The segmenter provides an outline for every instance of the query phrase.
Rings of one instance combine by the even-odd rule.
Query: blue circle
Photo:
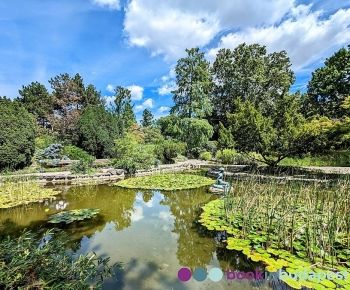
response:
[[[195,280],[200,282],[205,280],[207,277],[207,271],[203,268],[196,268],[193,274],[193,277]]]
[[[213,268],[209,271],[209,275],[208,276],[210,280],[214,282],[218,282],[222,279],[223,275],[223,273],[221,269],[219,268]]]

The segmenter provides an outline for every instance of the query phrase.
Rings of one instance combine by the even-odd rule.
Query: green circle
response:
[[[213,268],[209,271],[209,275],[208,276],[210,280],[214,282],[218,282],[222,279],[223,275],[223,273],[221,269],[219,268]]]
[[[196,268],[193,274],[193,277],[195,280],[200,282],[205,280],[207,277],[207,273],[206,269],[202,268]]]

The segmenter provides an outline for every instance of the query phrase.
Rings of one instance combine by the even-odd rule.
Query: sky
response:
[[[48,80],[59,73],[81,74],[85,82],[94,84],[110,102],[113,98],[113,88],[118,85],[128,87],[131,91],[138,119],[145,108],[150,108],[156,117],[167,114],[172,104],[171,92],[174,88],[174,68],[177,60],[185,55],[185,48],[199,47],[204,51],[208,60],[213,61],[219,48],[234,48],[242,42],[265,44],[269,52],[287,50],[297,79],[291,90],[305,90],[312,71],[323,65],[324,60],[340,48],[350,44],[350,0],[217,0],[27,0],[0,0],[0,95],[12,98],[17,97],[19,88],[33,81],[40,81],[49,88]]]

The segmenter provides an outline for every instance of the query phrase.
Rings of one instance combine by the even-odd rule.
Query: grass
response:
[[[336,151],[330,153],[326,155],[312,156],[306,156],[303,158],[287,158],[283,160],[279,163],[280,165],[291,166],[321,166],[319,167],[328,166],[339,166],[341,167],[346,166],[350,166],[350,151]]]
[[[35,181],[25,181],[23,182],[8,182],[0,183],[0,209],[9,208],[25,204],[42,201],[42,200],[50,198],[54,198],[59,192],[49,188],[45,188],[41,186]]]
[[[141,177],[131,178],[117,182],[115,185],[120,187],[132,189],[145,189],[162,190],[169,191],[176,190],[193,189],[208,186],[213,184],[215,181],[209,178],[197,175],[185,174],[158,174],[156,175],[147,176]]]
[[[224,199],[215,200],[204,206],[200,221],[208,230],[224,230],[228,233],[227,248],[231,250],[240,251],[254,262],[259,261],[266,265],[266,271],[275,272],[283,268],[289,273],[304,270],[318,272],[327,270],[338,271],[344,271],[349,274],[349,279],[345,281],[337,280],[331,281],[326,279],[321,286],[312,280],[288,280],[284,282],[297,289],[303,287],[318,289],[323,286],[332,286],[345,284],[350,287],[350,181],[340,181],[331,188],[317,183],[312,184],[292,183],[283,184],[272,181],[265,183],[252,179],[244,182],[236,182],[232,192]]]

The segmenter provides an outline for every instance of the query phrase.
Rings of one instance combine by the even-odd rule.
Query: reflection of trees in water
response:
[[[203,192],[203,190],[194,190],[192,191],[185,191],[168,193],[164,193],[164,199],[161,203],[169,206],[172,214],[175,218],[173,233],[178,234],[178,242],[177,257],[181,265],[193,268],[198,267],[203,267],[210,263],[212,256],[215,251],[215,244],[212,238],[205,235],[204,230],[197,222],[200,212],[200,207],[211,200],[211,196]]]
[[[82,208],[96,208],[100,209],[100,213],[106,222],[113,221],[116,225],[116,230],[123,230],[131,225],[131,216],[134,210],[134,204],[136,195],[136,191],[123,189],[106,185],[90,186],[74,187],[67,193],[67,196],[70,201],[69,209]]]

